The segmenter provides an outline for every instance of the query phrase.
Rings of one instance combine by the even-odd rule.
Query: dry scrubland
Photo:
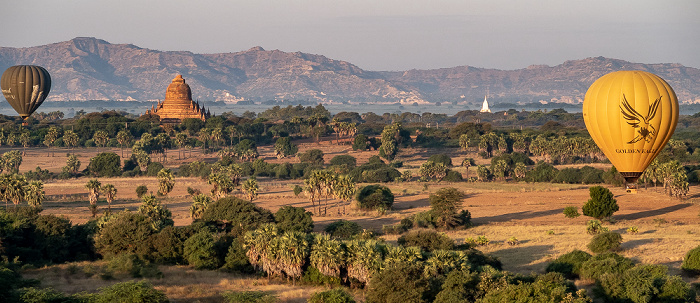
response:
[[[499,257],[505,270],[522,273],[543,272],[546,264],[558,256],[574,249],[587,250],[586,246],[592,237],[585,232],[587,217],[565,218],[561,211],[568,206],[581,207],[588,198],[588,186],[540,183],[491,182],[487,183],[435,183],[408,182],[387,184],[396,196],[394,210],[382,216],[375,213],[354,211],[345,216],[338,216],[334,209],[329,210],[329,216],[314,217],[316,231],[321,231],[325,225],[340,219],[356,221],[365,228],[379,230],[384,225],[395,224],[405,217],[429,209],[428,194],[446,186],[455,187],[465,192],[464,207],[471,212],[475,228],[453,231],[446,233],[460,244],[468,237],[485,236],[491,241],[489,245],[478,247],[482,251]],[[669,265],[670,274],[680,274],[680,265],[686,252],[700,244],[699,206],[700,188],[692,185],[687,200],[680,200],[667,197],[661,188],[641,189],[637,195],[627,194],[620,188],[611,188],[621,209],[614,216],[616,222],[605,223],[610,229],[623,234],[622,255],[644,263]],[[165,278],[150,280],[158,289],[163,290],[173,302],[218,302],[221,292],[231,290],[261,290],[273,292],[284,302],[304,302],[312,293],[322,288],[288,284],[284,282],[212,271],[198,271],[182,266],[160,266]],[[99,270],[105,264],[99,261],[66,264],[24,271],[24,277],[41,279],[43,287],[51,287],[70,293],[89,291],[127,279],[119,277],[109,281],[99,278]],[[64,215],[76,223],[82,223],[90,219],[85,184],[89,178],[52,181],[45,183],[47,200],[44,204],[44,213]],[[274,211],[283,205],[311,208],[310,202],[302,195],[295,197],[291,188],[301,180],[283,181],[260,178],[260,195],[254,203]],[[188,186],[208,193],[211,187],[200,178],[176,178],[175,189],[168,196],[159,198],[172,211],[175,225],[188,225],[191,221],[188,211],[191,201],[186,191]],[[140,202],[135,193],[136,186],[145,185],[154,193],[157,188],[156,177],[138,177],[134,178],[100,178],[101,183],[113,183],[118,190],[117,199],[112,205],[112,210],[137,209]],[[47,149],[32,149],[27,151],[20,171],[32,170],[37,166],[56,172],[65,164],[65,150],[55,150],[55,156],[49,158]],[[349,146],[324,141],[320,143],[300,143],[300,152],[314,148],[323,149],[327,161],[338,154],[350,154],[358,159],[360,165],[377,152],[353,152]],[[410,169],[415,171],[435,150],[415,149],[402,149],[399,156]],[[170,151],[165,166],[174,168],[192,160],[214,160],[215,155],[203,155],[197,150],[193,150],[192,155],[182,161],[177,159],[177,151]],[[120,149],[93,149],[76,149],[84,168],[96,152],[111,151],[120,154]],[[268,162],[291,161],[274,159],[271,146],[259,147],[260,154]],[[440,150],[451,155],[454,163],[460,163],[466,155],[456,149]],[[521,244],[511,246],[504,242],[511,237],[517,238]],[[639,234],[626,234],[626,228],[637,225]],[[398,236],[383,236],[388,242],[395,242]],[[477,164],[485,164],[489,162],[469,154],[477,160]],[[100,201],[101,211],[107,208],[105,201]],[[356,291],[355,296],[361,300],[363,293]],[[684,277],[689,282],[699,282],[693,278]],[[473,176],[476,170],[472,167],[469,174]],[[465,168],[455,168],[465,174]]]

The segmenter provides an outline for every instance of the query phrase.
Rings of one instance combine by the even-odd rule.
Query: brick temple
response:
[[[146,115],[154,114],[159,116],[162,123],[180,123],[183,119],[192,118],[199,119],[203,121],[210,117],[210,112],[196,102],[192,100],[191,91],[189,85],[185,83],[185,79],[181,75],[177,75],[172,81],[167,88],[165,98],[146,112]]]

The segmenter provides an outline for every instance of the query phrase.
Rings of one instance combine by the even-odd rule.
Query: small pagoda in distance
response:
[[[144,114],[149,115],[159,115],[161,123],[181,123],[183,119],[192,118],[198,119],[205,121],[210,117],[211,113],[198,103],[192,100],[190,86],[185,83],[185,79],[181,75],[177,75],[172,82],[167,88],[164,100],[159,102]]]

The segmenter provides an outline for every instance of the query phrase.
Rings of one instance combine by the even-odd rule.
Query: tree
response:
[[[356,184],[350,176],[344,175],[337,178],[332,185],[333,194],[338,200],[343,202],[343,210],[342,214],[346,214],[346,205],[349,205],[351,201],[355,195],[356,191]],[[340,213],[339,206],[340,205],[336,204],[337,211]]]
[[[312,149],[303,153],[299,153],[298,155],[300,162],[304,163],[308,163],[314,165],[323,165],[325,161],[324,160],[324,152],[318,149]]]
[[[41,209],[43,201],[45,200],[45,193],[43,187],[43,183],[40,181],[31,181],[26,188],[25,196],[27,201],[30,206],[34,208]]]
[[[162,168],[157,174],[157,178],[159,183],[159,187],[158,194],[164,196],[171,192],[175,185],[173,174],[169,168]]]
[[[59,131],[57,127],[53,126],[51,127],[50,127],[47,133],[44,138],[43,144],[48,148],[50,148],[58,138],[59,134]]]
[[[390,161],[394,160],[395,157],[398,151],[399,140],[400,138],[401,124],[397,122],[386,126],[382,132],[381,137],[381,145],[379,149],[380,152],[380,156]]]
[[[72,151],[78,144],[79,140],[79,136],[72,130],[67,130],[64,132],[63,139],[64,145],[71,148]]]
[[[504,160],[498,160],[492,165],[491,170],[495,177],[499,179],[500,180],[505,180],[506,176],[507,176],[509,171],[509,167],[508,163]]]
[[[256,178],[251,176],[251,177],[246,180],[242,185],[242,189],[251,202],[258,196],[258,191],[259,189],[258,184]]]
[[[209,204],[214,201],[208,196],[204,194],[200,194],[193,196],[193,202],[190,208],[190,214],[193,221],[199,219],[201,219]]]
[[[298,149],[296,145],[292,143],[290,137],[282,137],[276,140],[274,147],[275,149],[275,155],[279,158],[285,158],[289,156],[297,154]]]
[[[473,158],[465,158],[462,163],[462,166],[465,167],[467,180],[469,177],[469,167],[471,167],[475,165],[475,162]]]
[[[19,141],[20,143],[23,147],[23,155],[27,154],[26,153],[26,149],[29,145],[31,141],[30,137],[30,133],[26,131],[25,131],[23,132],[22,132],[19,138]]]
[[[315,240],[311,248],[310,259],[310,265],[317,269],[324,275],[339,278],[341,277],[341,270],[345,265],[347,258],[347,252],[341,240],[333,239],[328,234],[317,234]]]
[[[432,161],[427,161],[420,166],[419,174],[421,175],[421,179],[425,181],[430,180],[435,180],[440,181],[446,177],[449,170],[445,164],[441,163],[436,163]]]
[[[132,143],[133,139],[131,132],[125,129],[123,129],[117,133],[117,137],[116,138],[118,143],[119,143],[121,149],[122,159],[124,156],[124,146],[128,146]]]
[[[277,227],[281,232],[292,231],[296,231],[306,233],[310,233],[312,230],[314,225],[313,223],[312,214],[301,207],[283,206],[275,214],[275,219]]]
[[[202,216],[202,220],[207,221],[217,221],[239,227],[245,230],[253,230],[257,228],[262,224],[267,223],[274,223],[274,216],[269,210],[259,207],[249,201],[234,197],[224,197],[208,205]]]
[[[81,162],[75,154],[68,154],[66,165],[63,169],[63,171],[71,175],[77,175],[81,165]]]
[[[392,207],[394,200],[394,195],[388,187],[377,184],[364,186],[357,195],[356,199],[358,203],[359,208],[363,209],[382,210],[388,210]]]
[[[22,153],[13,149],[12,151],[5,152],[2,156],[2,162],[4,170],[10,173],[17,173],[23,161]]]
[[[610,190],[601,186],[596,186],[589,188],[590,198],[582,208],[583,214],[586,216],[592,217],[600,220],[612,216],[614,212],[618,211],[619,207],[613,194]]]
[[[109,136],[107,132],[103,130],[99,130],[94,133],[93,137],[93,141],[94,141],[96,145],[104,148],[109,141]]]
[[[4,190],[4,199],[7,201],[11,201],[14,205],[16,207],[22,203],[26,198],[27,192],[27,188],[28,184],[26,179],[23,175],[17,174],[12,174],[10,175],[4,175],[2,181],[2,186],[1,186]],[[6,206],[7,209],[7,203]]]
[[[184,147],[185,147],[187,140],[187,136],[185,132],[180,132],[175,135],[175,142],[178,147],[178,159],[181,159],[182,149]]]
[[[447,229],[450,229],[470,222],[462,222],[458,214],[458,210],[460,210],[462,205],[462,201],[464,197],[464,193],[452,187],[448,187],[446,188],[442,188],[429,196],[429,199],[432,213],[436,216],[437,226]]]
[[[145,195],[143,198],[143,203],[139,207],[139,213],[140,213],[148,218],[151,224],[151,226],[155,231],[159,231],[168,226],[173,226],[172,214],[170,210],[169,210],[158,201],[155,196],[151,194],[152,195]]]
[[[108,212],[111,213],[111,204],[114,200],[116,196],[117,192],[117,190],[115,186],[111,184],[106,184],[102,187],[102,191],[104,194],[108,204]]]
[[[93,180],[89,180],[85,186],[89,191],[89,200],[90,206],[89,208],[92,214],[92,218],[96,216],[98,207],[97,204],[99,197],[101,189],[102,184],[96,179],[91,179]]]
[[[151,160],[150,155],[149,157],[148,153],[141,149],[134,149],[133,151],[132,149],[132,154],[138,164],[139,167],[142,172],[146,172],[149,164],[150,164]]]
[[[88,166],[88,169],[92,175],[100,177],[107,177],[120,176],[122,172],[121,169],[121,161],[119,155],[111,152],[103,152],[94,157],[90,159],[90,162]]]

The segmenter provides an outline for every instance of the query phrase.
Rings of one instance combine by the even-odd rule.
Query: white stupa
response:
[[[485,113],[491,113],[491,110],[489,108],[487,98],[487,94],[484,99],[484,101],[481,109],[480,112]]]

